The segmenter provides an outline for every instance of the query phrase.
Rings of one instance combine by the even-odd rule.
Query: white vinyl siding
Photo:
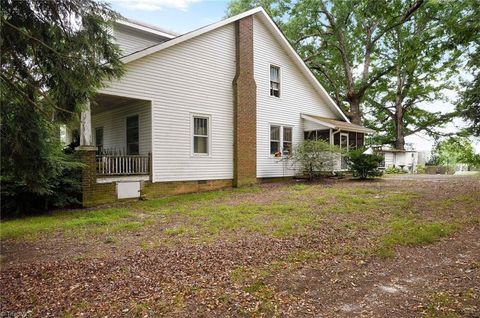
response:
[[[259,18],[254,16],[254,74],[257,87],[257,177],[268,177],[291,176],[294,172],[290,165],[270,155],[270,123],[279,123],[293,127],[292,141],[294,146],[303,140],[304,122],[300,117],[301,113],[311,114],[331,118],[340,118],[331,109],[301,72],[267,28],[263,24]],[[270,97],[270,65],[280,66],[281,84],[280,98]]]
[[[153,175],[153,182],[168,181],[233,179],[233,99],[232,82],[235,76],[235,34],[234,23],[222,27],[127,64],[126,73],[122,79],[114,82],[101,92],[121,96],[151,100],[153,101],[152,113]],[[191,114],[202,113],[211,115],[211,135],[209,155],[192,158]]]
[[[385,158],[385,167],[393,167],[395,164],[395,154],[391,152],[386,152],[385,154],[384,152]]]
[[[139,154],[148,154],[151,150],[151,109],[150,102],[144,101],[138,101],[130,105],[113,108],[113,109],[96,114],[92,114],[92,125],[95,136],[98,128],[103,126],[103,149],[114,149],[123,153],[126,153],[127,149],[126,130],[127,118],[133,116],[138,115],[139,119]],[[96,136],[92,139],[96,141]]]
[[[157,35],[153,34],[149,34],[121,25],[115,25],[113,34],[117,43],[120,47],[124,56],[144,49],[163,42],[167,39]]]

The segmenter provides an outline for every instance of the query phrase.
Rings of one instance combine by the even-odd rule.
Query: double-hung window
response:
[[[270,125],[270,155],[277,157],[284,155],[286,156],[290,155],[292,151],[293,135],[293,128],[288,126],[276,125]]]
[[[281,138],[280,134],[281,126],[276,126],[272,125],[270,128],[270,154],[276,156],[280,156],[281,154],[280,143],[281,145]]]
[[[278,66],[270,65],[270,96],[279,97],[280,97],[280,69]]]
[[[193,115],[193,153],[196,155],[209,155],[210,149],[209,145],[210,133],[210,117],[206,116],[201,116]]]
[[[283,136],[282,153],[287,156],[291,154],[292,150],[292,127],[282,127],[283,129]]]

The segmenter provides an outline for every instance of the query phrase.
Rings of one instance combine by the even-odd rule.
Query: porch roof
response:
[[[301,118],[312,122],[318,124],[334,129],[346,131],[357,132],[368,134],[372,134],[376,131],[362,126],[347,122],[328,118],[323,117],[314,115],[306,114],[301,114]]]

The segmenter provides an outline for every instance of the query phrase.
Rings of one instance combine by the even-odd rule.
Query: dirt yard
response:
[[[1,239],[0,316],[55,317],[306,317],[480,317],[480,177],[403,175],[367,182],[347,180],[328,180],[312,184],[295,183],[267,184],[250,188],[180,196],[148,201],[132,202],[86,211],[65,211],[48,216],[1,222]]]

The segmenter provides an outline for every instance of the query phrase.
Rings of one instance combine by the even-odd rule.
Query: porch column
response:
[[[79,156],[80,160],[84,165],[82,169],[82,205],[85,207],[91,206],[96,193],[96,147],[92,145],[91,113],[90,108],[90,103],[88,100],[80,117],[80,146],[76,148],[76,150]]]
[[[85,105],[85,109],[81,112],[80,121],[81,119],[80,126],[80,147],[85,146],[92,146],[92,131],[91,118],[90,101],[87,101]]]

